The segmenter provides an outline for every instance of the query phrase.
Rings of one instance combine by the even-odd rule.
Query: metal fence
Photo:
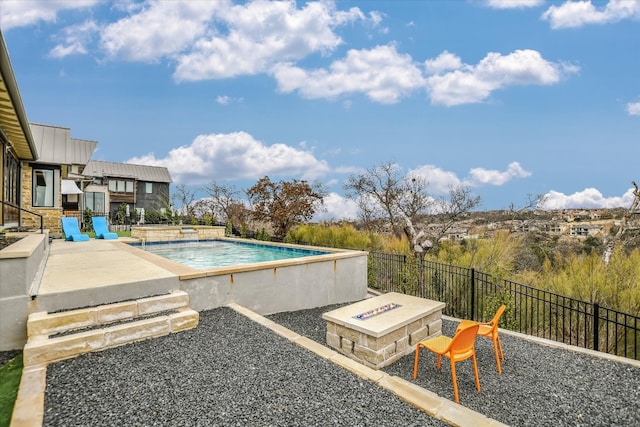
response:
[[[634,315],[603,307],[598,304],[584,301],[499,278],[473,269],[419,259],[403,255],[369,252],[369,286],[382,292],[398,292],[441,301],[446,303],[444,314],[455,317],[483,321],[489,320],[501,304],[508,306],[501,320],[501,327],[526,334],[616,355],[640,360],[640,316]]]

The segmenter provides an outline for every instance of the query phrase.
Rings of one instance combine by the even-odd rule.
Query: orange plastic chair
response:
[[[501,305],[491,321],[482,323],[469,320],[462,320],[458,326],[456,331],[467,327],[472,324],[478,324],[479,326],[478,335],[489,338],[493,341],[494,352],[497,366],[498,373],[501,374],[501,367],[500,360],[504,360],[504,355],[498,331],[498,327],[499,321],[506,308],[506,305]]]
[[[455,402],[459,403],[459,397],[455,367],[455,363],[472,357],[477,391],[480,392],[480,385],[475,350],[475,340],[479,327],[477,322],[457,331],[453,338],[445,336],[440,336],[419,342],[416,347],[413,377],[415,381],[417,374],[420,348],[423,347],[437,354],[437,368],[440,369],[441,355],[449,358],[451,366],[452,382],[453,382]]]

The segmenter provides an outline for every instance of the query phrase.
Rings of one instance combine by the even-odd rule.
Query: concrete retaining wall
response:
[[[211,309],[235,303],[262,315],[313,308],[334,304],[361,300],[365,298],[367,293],[367,252],[353,252],[346,254],[322,255],[326,260],[260,269],[220,273],[208,272],[207,276],[190,279],[181,279],[181,289],[189,293],[191,307],[199,311]]]
[[[35,279],[41,269],[48,245],[48,231],[43,234],[29,234],[17,242],[1,250],[0,251],[0,351],[12,350],[22,347],[26,342],[26,325],[31,289]]]

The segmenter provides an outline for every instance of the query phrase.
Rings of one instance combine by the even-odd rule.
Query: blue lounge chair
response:
[[[66,241],[89,241],[89,235],[81,233],[78,223],[77,218],[73,217],[62,217],[62,226]]]
[[[92,217],[92,222],[95,233],[95,239],[103,239],[108,240],[113,239],[117,239],[118,237],[117,233],[109,232],[108,226],[107,224],[106,217]]]

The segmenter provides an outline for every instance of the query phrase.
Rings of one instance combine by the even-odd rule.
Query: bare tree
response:
[[[359,205],[361,218],[367,228],[371,228],[375,221],[384,220],[389,224],[394,235],[400,237],[404,232],[405,216],[415,221],[419,215],[425,213],[429,207],[432,200],[426,191],[427,183],[423,178],[415,176],[407,177],[396,163],[386,162],[377,165],[360,174],[351,175],[344,187],[346,191],[346,196],[355,201]]]
[[[434,237],[436,243],[442,239],[455,223],[459,222],[461,218],[465,217],[473,210],[480,205],[481,201],[480,196],[473,195],[469,187],[459,186],[449,188],[448,198],[442,196],[436,202],[436,212],[442,219]]]
[[[196,208],[195,204],[196,194],[195,190],[188,187],[184,184],[180,184],[176,186],[171,198],[174,205],[184,218],[186,222],[192,222],[195,218]]]
[[[434,198],[427,193],[428,181],[422,176],[405,176],[398,164],[387,162],[378,165],[360,174],[350,176],[344,187],[348,197],[357,202],[361,210],[361,219],[368,221],[383,219],[389,224],[393,233],[400,238],[403,234],[409,239],[411,250],[416,256],[429,250],[440,242],[454,225],[480,204],[480,197],[472,194],[469,188],[461,186],[457,187],[450,187],[448,197]],[[420,226],[420,221],[430,213],[438,221],[428,227]]]
[[[259,180],[256,184],[247,190],[247,195],[253,209],[253,218],[259,221],[266,221],[272,224],[275,234],[280,237],[284,237],[293,226],[311,219],[315,213],[322,205],[326,192],[321,184],[310,185],[305,180],[298,180],[273,182],[266,176]]]
[[[238,204],[243,205],[240,199],[240,191],[238,190],[231,184],[219,185],[215,180],[201,189],[209,196],[203,200],[212,216],[221,216],[223,220],[232,221],[233,223],[234,213],[238,213]]]

